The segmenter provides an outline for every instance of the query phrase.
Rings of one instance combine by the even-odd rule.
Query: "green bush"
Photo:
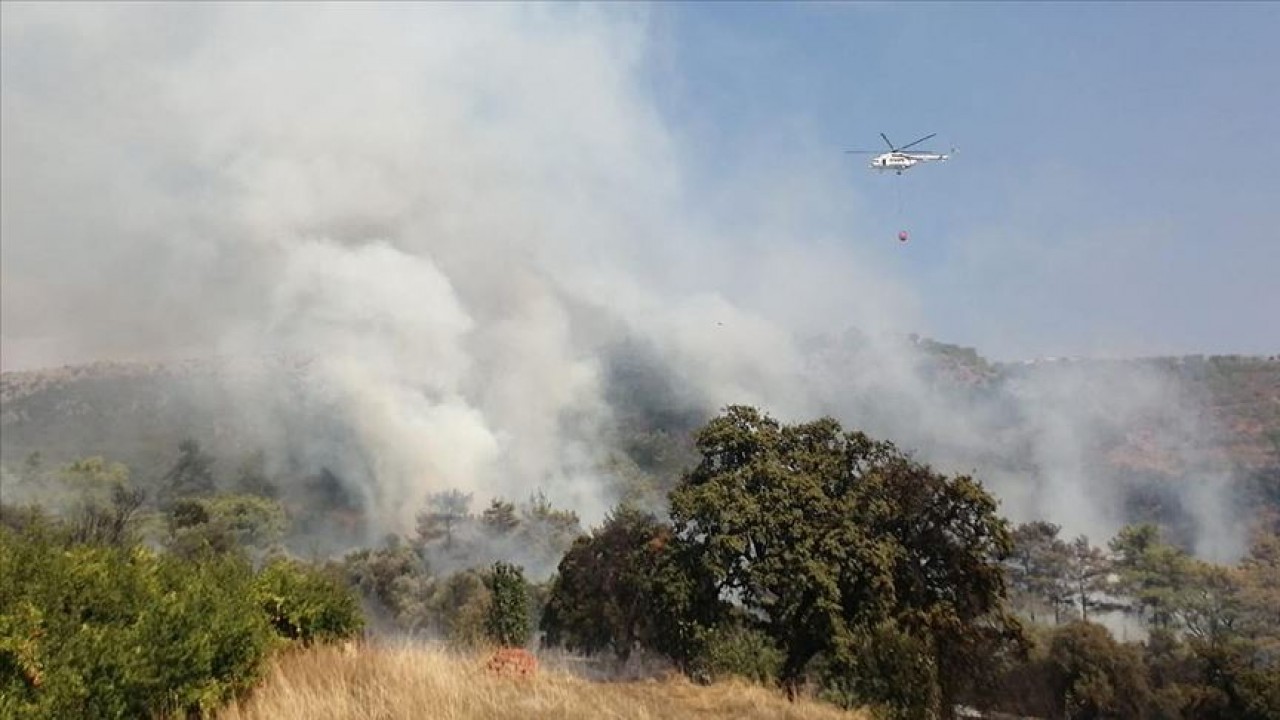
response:
[[[1064,709],[1068,717],[1081,720],[1101,720],[1105,718],[1127,718],[1138,720],[1147,716],[1152,703],[1152,697],[1141,654],[1136,646],[1119,643],[1100,625],[1082,622],[1074,622],[1055,630],[1049,645],[1047,658],[1051,681],[1060,707]]]
[[[734,625],[709,631],[705,638],[704,654],[702,666],[714,680],[734,676],[767,685],[773,685],[778,677],[784,657],[782,653],[767,635],[757,630]]]
[[[292,560],[278,558],[267,564],[260,572],[254,583],[253,594],[277,634],[287,639],[300,641],[306,644],[336,640],[353,636],[362,630],[363,622],[358,599],[337,572],[306,565]]]
[[[6,601],[0,611],[0,717],[145,717],[160,713],[208,713],[229,697],[250,687],[257,679],[273,637],[265,618],[252,603],[253,574],[248,564],[233,558],[216,558],[193,564],[141,548],[64,544],[51,533],[35,531],[21,535],[0,528],[0,587],[5,588]]]
[[[893,621],[885,621],[873,627],[853,633],[854,642],[816,663],[816,672],[822,686],[819,696],[846,708],[860,707],[869,710],[875,717],[890,720],[920,720],[936,717],[941,707],[941,688],[938,683],[938,671],[934,653],[928,641],[908,633]]]
[[[454,573],[436,583],[427,601],[428,611],[437,629],[444,635],[451,646],[461,648],[472,648],[481,647],[488,643],[487,621],[492,603],[492,595],[482,574],[475,570],[470,569]]]
[[[512,647],[524,647],[531,636],[529,596],[526,582],[521,568],[502,562],[498,562],[493,565],[488,581],[492,599],[486,618],[486,629],[489,639],[501,646]]]

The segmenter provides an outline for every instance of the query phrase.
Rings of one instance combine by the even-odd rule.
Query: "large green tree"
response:
[[[787,426],[752,408],[734,405],[699,431],[695,444],[703,459],[671,494],[672,519],[679,538],[690,546],[699,571],[709,576],[723,595],[740,603],[785,653],[781,680],[793,691],[811,660],[819,654],[852,668],[867,632],[890,619],[906,632],[926,640],[934,658],[943,709],[986,658],[997,655],[991,644],[1019,635],[1017,624],[1001,613],[1005,577],[1000,562],[1011,549],[1010,534],[991,496],[969,476],[946,477],[911,459],[890,443],[875,441],[861,432],[846,432],[831,418]]]

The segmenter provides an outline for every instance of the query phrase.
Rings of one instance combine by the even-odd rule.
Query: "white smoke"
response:
[[[333,415],[356,436],[359,457],[342,457],[380,528],[405,530],[429,493],[448,488],[521,499],[538,487],[593,521],[612,503],[599,476],[600,447],[611,417],[602,377],[608,349],[638,338],[689,394],[680,401],[709,412],[729,403],[755,403],[788,420],[833,411],[847,424],[882,433],[951,469],[989,468],[1006,443],[1031,445],[1036,467],[990,478],[1014,515],[1061,518],[1070,533],[1114,530],[1114,500],[1089,484],[1094,424],[1164,408],[1165,395],[1124,380],[1098,409],[1068,379],[1018,391],[1015,407],[958,401],[930,385],[914,351],[894,338],[922,324],[914,293],[877,254],[846,236],[857,204],[826,149],[809,148],[713,187],[692,187],[682,139],[655,108],[645,12],[632,7],[537,5],[7,5],[3,17],[2,109],[3,315],[5,368],[99,358],[279,355],[309,359],[310,395],[302,400],[283,392],[272,373],[251,375],[233,387],[262,436],[281,444],[320,443],[326,438],[297,438],[298,416]],[[852,327],[865,331],[859,356],[814,364],[799,338]],[[999,435],[1009,414],[1020,415],[1030,434]],[[311,448],[329,459],[345,449]]]

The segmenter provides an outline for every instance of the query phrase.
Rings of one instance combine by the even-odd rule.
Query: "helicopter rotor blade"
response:
[[[895,151],[899,148],[895,148],[892,143],[883,132],[879,134],[889,147],[891,151]]]
[[[847,154],[881,154],[883,151],[855,150],[845,150],[844,152]]]
[[[912,147],[933,137],[936,136],[936,133],[932,133],[900,148],[896,148],[899,150],[904,150],[908,148]]]

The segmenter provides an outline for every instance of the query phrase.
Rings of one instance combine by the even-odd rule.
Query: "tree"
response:
[[[563,552],[575,538],[581,534],[581,525],[577,514],[571,510],[563,510],[555,508],[544,493],[540,490],[531,496],[527,505],[522,509],[523,523],[530,534],[542,536],[547,544],[560,548],[558,552]]]
[[[424,545],[443,538],[445,547],[452,549],[456,527],[468,517],[472,495],[454,489],[432,494],[428,498],[428,509],[418,514],[416,529],[419,542]]]
[[[1048,654],[1051,683],[1059,708],[1065,711],[1065,717],[1082,720],[1124,719],[1139,720],[1146,717],[1152,699],[1140,653],[1136,647],[1118,644],[1105,628],[1092,623],[1075,622],[1056,630],[1050,643]]]
[[[434,617],[435,624],[453,646],[473,648],[482,646],[488,642],[487,621],[492,598],[482,572],[472,569],[455,572],[437,583],[428,600],[429,611]]]
[[[1075,605],[1079,608],[1081,621],[1089,621],[1089,610],[1101,607],[1103,603],[1096,596],[1107,589],[1107,576],[1110,571],[1110,565],[1105,555],[1100,549],[1089,544],[1087,536],[1078,536],[1070,545],[1068,551],[1065,579]]]
[[[699,626],[708,627],[719,606],[714,586],[699,583],[687,569],[670,527],[650,514],[625,505],[616,509],[588,536],[579,537],[564,555],[553,580],[541,621],[547,645],[563,645],[589,654],[609,649],[624,662],[636,650],[642,648],[658,651],[685,665],[694,657]]]
[[[1070,591],[1066,577],[1069,560],[1068,546],[1058,536],[1061,526],[1043,521],[1035,521],[1019,525],[1012,530],[1013,550],[1007,562],[1010,596],[1016,606],[1027,611],[1033,623],[1037,620],[1036,611],[1041,605],[1051,607],[1055,623],[1059,622],[1061,609],[1070,603]]]
[[[521,521],[513,536],[531,557],[538,558],[550,564],[562,557],[582,531],[579,518],[575,512],[555,508],[544,493],[539,489],[521,509]]]
[[[280,542],[288,528],[288,521],[281,503],[264,496],[249,494],[224,494],[200,501],[206,510],[212,522],[219,523],[229,531],[240,545],[261,549],[267,549]]]
[[[381,606],[400,629],[417,630],[429,620],[420,595],[428,580],[426,567],[421,557],[406,543],[402,543],[397,536],[391,535],[384,547],[376,549],[364,548],[347,554],[342,560],[348,583],[357,588],[365,598]]]
[[[514,504],[494,498],[488,508],[482,513],[481,522],[486,532],[493,537],[502,537],[511,534],[520,524]]]
[[[497,562],[492,567],[488,582],[492,600],[488,610],[486,626],[490,639],[503,647],[522,647],[527,644],[531,630],[529,624],[529,598],[527,585],[521,568],[507,563]]]
[[[362,630],[364,623],[358,599],[336,568],[312,566],[284,558],[276,558],[263,567],[254,582],[253,595],[277,634],[283,637],[306,644],[335,641],[354,636]]]
[[[1276,657],[1280,657],[1280,535],[1259,530],[1255,535],[1248,554],[1240,563],[1240,579],[1241,629],[1244,635],[1257,643]]]
[[[215,482],[212,467],[215,459],[203,452],[196,440],[189,438],[183,440],[179,446],[179,457],[163,478],[162,498],[166,504],[185,498],[208,496],[215,492]]]
[[[129,485],[130,475],[128,467],[118,462],[109,462],[100,455],[77,460],[64,467],[60,474],[62,482],[71,490],[81,497],[92,501],[101,500],[110,496],[115,487]]]
[[[1145,524],[1124,527],[1110,543],[1114,567],[1119,577],[1119,589],[1135,601],[1131,609],[1157,628],[1168,629],[1172,627],[1180,594],[1187,587],[1192,566],[1191,559],[1184,551],[1162,542],[1159,529],[1155,525]]]
[[[689,545],[698,567],[721,593],[736,599],[785,654],[780,678],[792,693],[808,664],[819,652],[852,668],[861,628],[872,628],[892,618],[907,634],[926,639],[936,661],[943,708],[949,708],[954,693],[974,675],[992,640],[1020,635],[1018,626],[999,611],[1005,590],[1001,562],[1012,548],[1007,525],[995,514],[995,501],[971,477],[945,477],[910,459],[890,443],[874,441],[860,432],[847,433],[830,417],[799,425],[783,425],[754,409],[735,405],[698,432],[696,445],[703,459],[670,495],[676,536]]]
[[[241,549],[238,545],[234,534],[226,524],[215,520],[205,503],[196,499],[177,499],[169,506],[166,517],[168,530],[167,548],[171,554],[189,561],[200,561],[210,556],[241,554]]]
[[[111,497],[109,505],[91,501],[82,506],[70,523],[70,537],[73,542],[122,546],[132,545],[136,518],[146,498],[144,490],[130,488],[124,484],[116,484],[111,489]]]
[[[1252,643],[1235,638],[1224,642],[1207,642],[1195,641],[1191,643],[1203,683],[1214,691],[1209,708],[1197,708],[1197,716],[1210,720],[1273,720],[1280,717],[1280,665],[1273,656],[1268,662]]]
[[[60,473],[62,482],[79,498],[69,528],[71,540],[82,543],[99,543],[121,546],[129,544],[137,514],[146,498],[145,492],[129,485],[130,472],[126,466],[117,462],[108,462],[101,455],[77,460],[64,467]]]

